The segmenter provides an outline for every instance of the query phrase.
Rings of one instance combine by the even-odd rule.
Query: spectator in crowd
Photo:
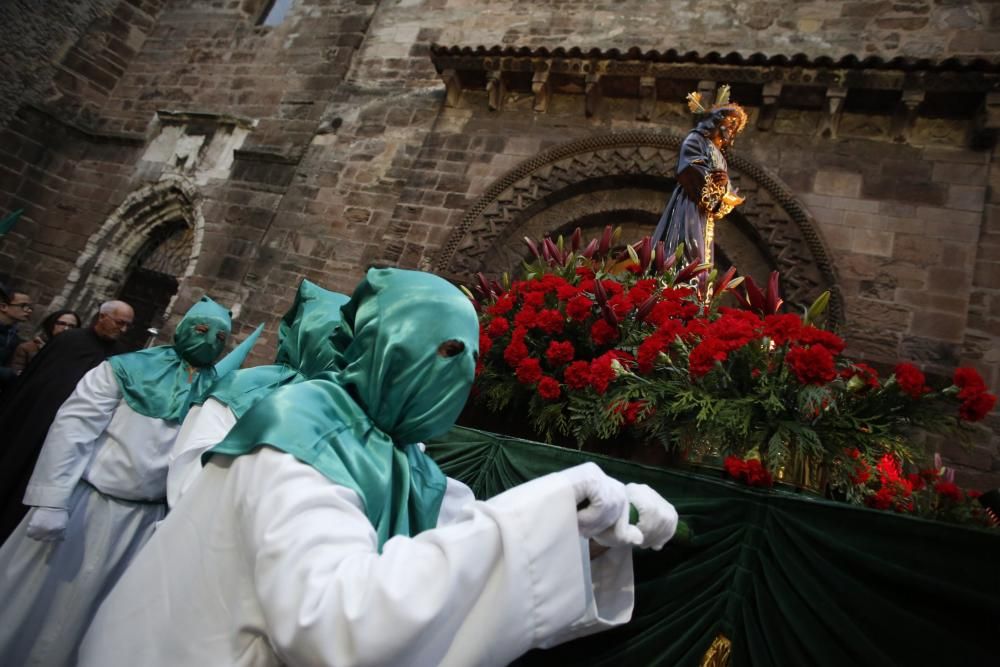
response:
[[[21,520],[27,510],[22,501],[27,484],[46,435],[58,409],[70,395],[84,374],[112,355],[128,351],[118,340],[130,328],[134,315],[132,308],[122,301],[108,301],[101,306],[92,326],[63,333],[49,342],[38,354],[31,364],[4,393],[0,408],[0,540],[5,540]]]
[[[32,302],[29,295],[15,290],[11,290],[0,284],[0,391],[4,390],[12,381],[16,374],[9,366],[17,347],[23,342],[18,335],[18,325],[28,320],[33,310]]]
[[[16,373],[20,374],[48,341],[50,341],[54,336],[72,329],[80,328],[80,318],[73,310],[59,310],[50,314],[43,320],[39,334],[34,339],[21,343],[15,350],[10,366]]]

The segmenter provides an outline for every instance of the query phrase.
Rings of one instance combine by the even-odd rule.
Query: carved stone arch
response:
[[[118,297],[130,271],[142,264],[159,267],[174,273],[178,283],[193,273],[200,253],[205,224],[202,212],[202,198],[194,184],[181,176],[169,176],[154,184],[145,186],[130,194],[89,239],[54,306],[74,308],[84,316],[95,311],[101,302]],[[160,319],[167,320],[174,303],[171,297]]]
[[[623,239],[637,239],[651,233],[673,187],[678,152],[682,137],[653,131],[631,131],[590,137],[557,146],[528,159],[500,178],[473,204],[434,259],[434,271],[461,280],[479,271],[493,275],[515,268],[525,254],[519,238],[569,232],[576,226],[599,228],[609,223],[623,226]],[[836,327],[844,323],[843,303],[832,258],[811,215],[784,183],[748,158],[734,152],[729,155],[730,177],[748,201],[716,228],[720,257],[733,262],[741,271],[762,278],[772,268],[781,271],[784,298],[793,305],[808,304],[825,290],[831,290],[830,323]]]

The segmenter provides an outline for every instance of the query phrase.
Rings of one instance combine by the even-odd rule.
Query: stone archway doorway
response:
[[[651,234],[673,188],[680,137],[653,131],[632,131],[595,136],[556,146],[520,164],[495,182],[471,207],[436,256],[432,269],[453,279],[466,280],[478,271],[492,276],[517,268],[526,253],[521,238],[570,233],[578,225],[592,235],[607,224],[623,226],[623,239],[636,240]],[[844,324],[844,311],[832,258],[812,218],[787,187],[759,165],[736,152],[729,159],[731,179],[747,197],[747,203],[716,228],[720,259],[761,281],[773,269],[781,272],[784,299],[795,308],[809,304],[826,289],[832,292],[829,316],[832,326]]]
[[[132,193],[89,240],[55,305],[74,308],[86,317],[103,301],[117,298],[129,302],[136,310],[135,322],[127,341],[132,347],[141,347],[148,338],[148,327],[159,328],[168,319],[177,292],[184,279],[193,273],[200,252],[204,226],[200,196],[194,184],[180,177],[168,177],[157,183],[145,186]]]

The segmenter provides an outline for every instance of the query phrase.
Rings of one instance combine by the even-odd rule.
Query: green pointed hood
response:
[[[108,359],[125,400],[132,409],[144,416],[178,422],[182,421],[191,405],[202,401],[216,379],[216,373],[212,364],[224,348],[231,329],[230,312],[206,296],[190,308],[176,328],[172,345],[156,347],[113,357]]]
[[[332,336],[336,354],[332,368],[307,381],[281,388],[249,410],[212,454],[242,455],[264,444],[275,447],[312,466],[334,482],[357,491],[382,544],[393,535],[412,535],[435,525],[446,482],[438,467],[413,444],[451,429],[467,399],[473,381],[478,344],[478,321],[471,303],[455,286],[432,274],[394,269],[371,269],[342,310],[343,317]]]
[[[294,303],[280,322],[278,351],[275,364],[240,370],[221,378],[209,395],[216,400],[228,406],[238,419],[252,406],[281,386],[302,381],[330,367],[335,357],[330,335],[340,318],[340,308],[350,300],[346,295],[326,290],[307,280],[303,280],[299,287]]]

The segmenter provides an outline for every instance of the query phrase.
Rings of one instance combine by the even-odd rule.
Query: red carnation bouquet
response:
[[[829,481],[842,485],[844,451],[856,450],[873,464],[886,454],[906,462],[920,459],[907,435],[915,428],[962,433],[964,422],[981,420],[997,401],[973,368],[958,368],[950,385],[935,390],[916,366],[901,362],[887,378],[870,366],[844,357],[845,341],[820,325],[830,295],[824,294],[801,314],[783,312],[778,273],[773,273],[764,289],[731,269],[721,276],[704,264],[678,265],[680,254],[665,255],[662,243],[654,248],[648,238],[615,252],[618,233],[608,226],[601,237],[584,246],[579,228],[569,240],[526,241],[532,257],[521,281],[488,281],[480,275],[475,297],[481,321],[480,355],[475,396],[482,405],[497,414],[527,416],[540,439],[573,439],[578,443],[598,443],[623,436],[642,442],[659,443],[690,458],[731,456],[734,475],[758,485],[788,477],[789,468],[805,458],[831,472]],[[737,471],[736,461],[753,461]]]

